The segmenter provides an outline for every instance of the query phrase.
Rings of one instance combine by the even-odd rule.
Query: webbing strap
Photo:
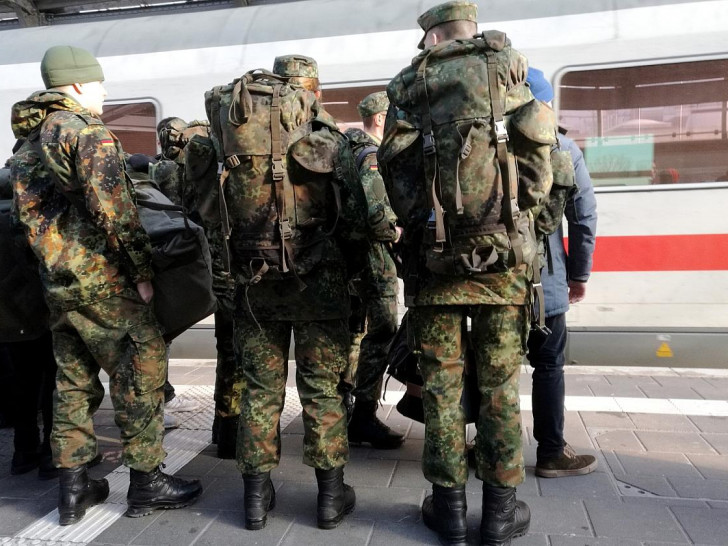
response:
[[[221,96],[220,87],[214,87],[212,93],[210,116],[211,128],[213,133],[218,139],[224,158],[224,145],[222,137],[220,114],[220,104]],[[218,161],[222,161],[222,157],[218,156]]]
[[[233,90],[231,104],[228,113],[228,119],[229,123],[235,126],[239,126],[247,122],[252,112],[252,98],[248,89],[249,78],[247,74],[236,82]]]
[[[515,258],[514,268],[520,266],[523,262],[522,242],[515,224],[514,215],[519,213],[517,203],[512,196],[512,190],[514,186],[515,174],[510,166],[507,147],[508,135],[505,127],[504,116],[504,102],[500,95],[495,50],[486,50],[488,77],[493,125],[493,130],[496,141],[496,156],[499,166],[503,191],[503,205],[502,216]]]
[[[377,150],[378,150],[378,146],[370,145],[362,149],[358,154],[356,158],[356,165],[357,171],[359,171],[365,159],[371,154],[376,154]]]
[[[293,192],[282,162],[283,157],[280,112],[280,94],[281,84],[276,84],[273,89],[270,113],[272,170],[273,188],[275,193],[279,232],[281,237],[281,271],[285,273],[290,270],[289,261],[292,256],[291,240],[292,234],[288,212],[293,209],[292,196],[287,195],[287,191]]]
[[[430,187],[431,206],[435,215],[435,242],[440,246],[434,250],[441,251],[447,239],[444,221],[444,210],[438,197],[437,184],[439,180],[435,138],[433,133],[430,106],[427,92],[426,79],[426,68],[429,55],[424,58],[417,71],[416,86],[419,102],[423,107],[422,119],[423,129],[423,146],[425,175]]]
[[[231,232],[227,207],[224,193],[225,183],[230,171],[226,166],[219,174],[219,189],[218,187],[219,196],[218,200],[221,223],[221,229],[223,237],[223,243],[222,256],[224,271],[229,274],[231,270],[231,258],[230,254],[229,243]]]

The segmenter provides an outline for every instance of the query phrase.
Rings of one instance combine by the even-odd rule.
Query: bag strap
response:
[[[436,246],[435,251],[442,251],[445,243],[450,239],[446,233],[445,218],[445,212],[438,197],[439,168],[437,162],[437,151],[432,124],[431,110],[427,92],[426,69],[430,55],[426,55],[418,69],[415,83],[419,101],[423,108],[422,116],[423,136],[424,167],[427,180],[431,182],[431,204],[435,214],[435,240]],[[455,183],[455,205],[457,214],[463,214],[463,194],[458,176]]]
[[[210,108],[210,120],[212,131],[219,143],[220,151],[218,157],[218,207],[221,224],[221,232],[223,237],[223,241],[221,257],[223,264],[223,274],[229,277],[231,270],[231,259],[229,245],[231,231],[228,212],[224,193],[225,183],[231,168],[234,168],[234,159],[229,166],[225,156],[225,144],[220,119],[221,87],[213,87]],[[238,165],[240,164],[239,160],[235,157]]]
[[[426,71],[429,55],[427,55],[418,68],[415,82],[419,103],[423,106],[422,119],[424,165],[426,180],[430,185],[428,200],[435,215],[435,235],[436,251],[442,251],[447,240],[444,216],[445,212],[438,197],[437,184],[439,178],[437,174],[438,170],[435,138],[433,133],[430,106],[427,92],[426,77]]]
[[[172,204],[160,203],[144,199],[138,199],[136,202],[137,206],[142,206],[151,210],[162,211],[177,212],[181,214],[184,221],[185,227],[188,231],[191,229],[187,212],[184,207]]]
[[[378,146],[370,145],[362,149],[358,154],[356,158],[356,167],[357,171],[359,171],[366,157],[373,153],[376,153],[378,149]]]
[[[293,264],[292,231],[290,224],[289,211],[295,211],[295,196],[293,188],[283,163],[283,146],[280,115],[280,92],[282,83],[274,85],[270,111],[271,141],[271,151],[273,186],[275,192],[279,231],[281,238],[281,269],[284,274],[290,270],[289,263]]]
[[[514,219],[515,215],[519,213],[517,200],[512,197],[512,188],[515,187],[517,192],[517,181],[509,160],[507,147],[508,135],[505,125],[504,116],[504,97],[501,96],[498,78],[496,51],[489,48],[486,51],[488,79],[490,93],[491,109],[493,120],[493,133],[496,143],[496,157],[498,162],[503,190],[503,208],[501,216],[506,227],[507,232],[515,258],[515,268],[523,264],[523,256],[522,241],[517,229]]]

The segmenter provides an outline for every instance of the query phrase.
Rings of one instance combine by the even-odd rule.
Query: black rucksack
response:
[[[152,255],[154,297],[153,302],[157,319],[165,331],[165,340],[169,341],[216,310],[216,298],[212,289],[212,270],[209,246],[203,228],[191,221],[183,207],[175,205],[149,181],[135,181],[136,201],[140,220],[151,241]]]

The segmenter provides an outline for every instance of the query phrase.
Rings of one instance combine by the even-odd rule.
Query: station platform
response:
[[[316,527],[316,484],[313,470],[301,464],[303,428],[293,380],[289,380],[284,416],[282,461],[272,475],[277,492],[277,506],[269,515],[266,529],[246,532],[243,525],[243,483],[234,461],[216,459],[211,437],[215,361],[209,360],[173,360],[170,367],[170,380],[180,394],[201,401],[202,411],[176,414],[182,425],[166,434],[166,472],[201,478],[205,489],[196,505],[175,511],[157,511],[146,517],[134,519],[124,517],[128,472],[120,463],[120,446],[108,395],[94,421],[105,460],[90,471],[94,478],[106,476],[112,486],[109,501],[90,510],[82,523],[67,527],[57,526],[57,480],[39,481],[35,472],[11,477],[12,429],[0,429],[0,545],[133,545],[137,546],[284,545],[368,546],[438,544],[437,536],[421,522],[420,506],[430,486],[420,469],[424,427],[399,415],[394,408],[403,387],[391,379],[380,414],[387,424],[407,435],[402,448],[386,452],[353,445],[345,476],[357,493],[356,509],[336,530],[324,531]],[[567,367],[566,438],[578,453],[595,453],[600,464],[595,472],[586,476],[546,479],[534,476],[535,446],[532,434],[530,367],[523,367],[521,380],[526,478],[517,495],[529,504],[532,514],[529,535],[512,541],[514,546],[623,546],[728,545],[728,370],[697,369]],[[472,475],[468,483],[469,543],[479,544],[480,482]]]

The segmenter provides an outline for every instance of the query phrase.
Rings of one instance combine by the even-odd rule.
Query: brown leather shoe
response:
[[[535,474],[540,477],[549,478],[583,475],[593,472],[597,468],[598,463],[595,457],[591,455],[577,455],[571,446],[567,444],[564,448],[563,453],[560,457],[551,459],[537,461],[535,469]]]

